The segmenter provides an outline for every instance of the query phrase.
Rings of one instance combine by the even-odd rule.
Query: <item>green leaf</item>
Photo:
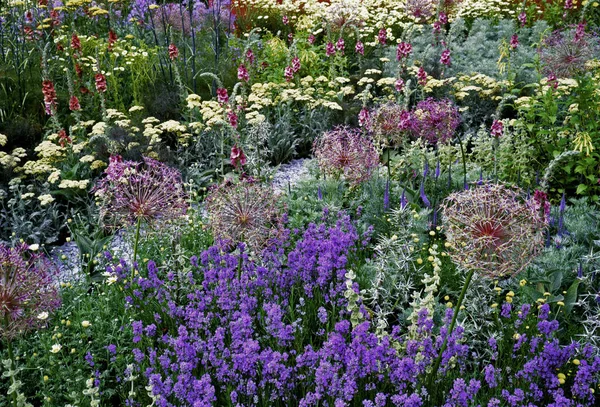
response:
[[[579,184],[576,191],[577,194],[584,194],[587,189],[588,189],[587,185],[583,184]]]
[[[565,296],[565,311],[567,314],[570,313],[575,304],[577,300],[577,292],[580,281],[580,280],[576,279],[571,285],[567,291],[567,292]]]

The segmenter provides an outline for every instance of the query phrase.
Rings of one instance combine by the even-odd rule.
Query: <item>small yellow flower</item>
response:
[[[43,381],[46,382],[48,382],[49,378],[47,375],[44,375],[43,377]]]
[[[571,362],[575,365],[580,365],[580,361],[579,359],[575,359]]]
[[[558,304],[556,305],[561,306],[565,306],[564,302],[560,301],[556,303]]]
[[[490,306],[493,308],[497,308],[498,304],[496,303],[494,303]]]
[[[429,232],[430,237],[431,236],[435,236],[436,235],[435,230],[434,232],[433,230]]]
[[[520,279],[519,285],[522,287],[526,285],[527,283],[528,282],[524,279],[522,279],[521,281]]]
[[[511,303],[513,302],[513,298],[508,296],[507,295],[505,299],[506,301],[506,302],[510,304]]]
[[[418,258],[417,261],[418,264],[422,264],[423,262],[424,261],[420,258]]]
[[[514,297],[515,295],[515,294],[512,290],[510,291],[506,294],[508,297]]]
[[[445,301],[449,301],[450,298],[447,294],[444,298]]]
[[[447,302],[446,305],[447,308],[452,308],[453,305],[452,302]]]

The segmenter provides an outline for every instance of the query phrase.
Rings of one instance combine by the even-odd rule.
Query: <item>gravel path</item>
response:
[[[79,250],[75,242],[71,241],[57,247],[53,247],[50,251],[50,257],[59,269],[58,281],[63,282],[74,282],[79,281],[83,278],[79,256]],[[288,188],[292,188],[304,179],[309,178],[309,165],[312,159],[294,159],[288,163],[281,165],[273,177],[272,185],[277,192],[287,192]],[[111,241],[109,250],[116,256],[130,261],[130,256],[132,249],[124,237],[124,231],[118,231]]]

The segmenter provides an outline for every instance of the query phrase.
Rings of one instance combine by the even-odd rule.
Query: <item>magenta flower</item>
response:
[[[543,233],[546,223],[536,210],[535,204],[530,200],[526,200],[522,191],[499,184],[485,184],[449,195],[442,205],[442,210],[447,239],[452,249],[449,254],[453,261],[465,270],[474,270],[491,278],[500,278],[517,274],[527,266],[534,256],[543,246]]]
[[[227,114],[228,120],[230,124],[233,128],[237,128],[238,122],[238,117],[236,113],[232,110],[228,110]]]
[[[397,92],[401,92],[404,88],[405,84],[404,80],[400,78],[399,78],[395,81],[394,86]]]
[[[346,181],[352,185],[357,185],[370,178],[373,171],[379,165],[379,157],[371,140],[364,137],[358,129],[353,129],[346,127],[336,127],[335,129],[324,134],[313,143],[313,152],[321,170],[328,174],[336,176],[343,176]]]
[[[237,75],[239,80],[246,82],[248,82],[249,78],[249,73],[244,64],[241,64],[238,68]]]
[[[341,37],[340,37],[337,42],[336,45],[336,49],[341,52],[343,53],[345,48],[345,42],[343,38]]]
[[[397,47],[396,54],[396,59],[399,61],[409,56],[412,52],[412,46],[410,43],[404,42],[400,42]]]
[[[442,12],[440,12],[439,15],[439,22],[444,25],[448,23],[448,17],[446,13]]]
[[[515,49],[518,47],[519,43],[517,34],[513,34],[510,41],[510,48],[514,50]]]
[[[255,59],[255,55],[252,49],[250,48],[246,51],[246,55],[245,56],[247,60],[251,65],[254,63]]]
[[[216,92],[217,94],[217,99],[218,103],[223,104],[224,104],[228,103],[229,99],[227,89],[223,88],[218,88]]]
[[[364,55],[364,45],[361,41],[357,41],[355,48],[355,51],[357,54]]]
[[[175,44],[171,43],[168,47],[168,54],[171,61],[176,60],[179,55],[179,51]]]
[[[104,224],[109,227],[118,227],[133,223],[139,220],[150,221],[164,221],[176,218],[185,214],[188,206],[187,201],[188,197],[184,190],[180,172],[148,157],[144,157],[144,162],[123,161],[118,157],[111,157],[110,163],[105,172],[105,177],[100,180],[94,189],[100,209],[101,219]]]
[[[491,127],[490,132],[490,134],[494,137],[498,138],[502,136],[503,134],[503,122],[498,120],[494,120]]]
[[[366,126],[369,122],[370,115],[368,109],[367,109],[363,107],[359,113],[358,118],[359,126],[362,127]]]
[[[423,67],[420,67],[418,72],[417,74],[418,82],[421,86],[425,86],[427,83],[427,74]]]
[[[521,12],[518,17],[518,21],[520,22],[522,28],[523,27],[526,25],[527,19],[527,14],[525,12]]]
[[[294,73],[297,73],[301,68],[301,64],[300,59],[296,56],[292,59],[291,64],[292,64],[291,66]]]
[[[565,10],[568,10],[573,8],[573,1],[571,0],[565,0],[564,7]]]
[[[313,45],[316,39],[316,37],[312,34],[310,34],[307,40],[309,44]]]
[[[288,25],[289,23],[289,18],[287,16],[283,16],[282,19],[282,21],[284,25]]]
[[[450,100],[435,100],[432,97],[418,103],[411,114],[410,126],[410,130],[414,137],[423,139],[434,145],[441,143],[445,143],[453,137],[457,128],[461,121],[458,109]]]
[[[57,309],[61,304],[56,282],[52,279],[56,273],[54,265],[43,255],[28,251],[28,247],[25,243],[14,248],[0,245],[0,339],[11,340],[28,331],[35,330],[46,326],[48,315]]]
[[[440,63],[447,66],[450,66],[451,62],[451,58],[449,49],[445,49],[441,54]]]
[[[287,82],[289,82],[293,79],[294,75],[294,72],[291,66],[286,66],[284,70],[284,76]]]
[[[246,165],[247,161],[246,157],[242,149],[235,144],[231,149],[230,157],[231,163],[232,166],[236,169],[240,168],[245,165]]]
[[[378,42],[382,45],[386,45],[387,37],[387,30],[384,28],[382,28],[378,33]]]
[[[433,24],[433,32],[437,34],[438,33],[441,31],[441,23],[439,21],[435,21]]]
[[[326,56],[329,57],[335,54],[336,51],[335,48],[334,44],[332,42],[328,42],[326,45]]]

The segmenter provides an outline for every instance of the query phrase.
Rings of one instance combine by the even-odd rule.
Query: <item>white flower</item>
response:
[[[54,198],[49,194],[39,195],[38,199],[40,202],[41,206],[45,206],[53,202],[54,200]]]
[[[58,344],[54,344],[51,349],[50,351],[53,353],[58,353],[62,349],[62,345]]]
[[[33,244],[29,246],[29,250],[33,251],[37,251],[39,248],[39,244]]]
[[[89,321],[85,320],[81,322],[82,327],[85,328],[87,328],[92,325],[91,324]]]
[[[41,320],[45,320],[47,319],[49,315],[48,312],[41,312],[41,313],[37,315],[37,318]]]

